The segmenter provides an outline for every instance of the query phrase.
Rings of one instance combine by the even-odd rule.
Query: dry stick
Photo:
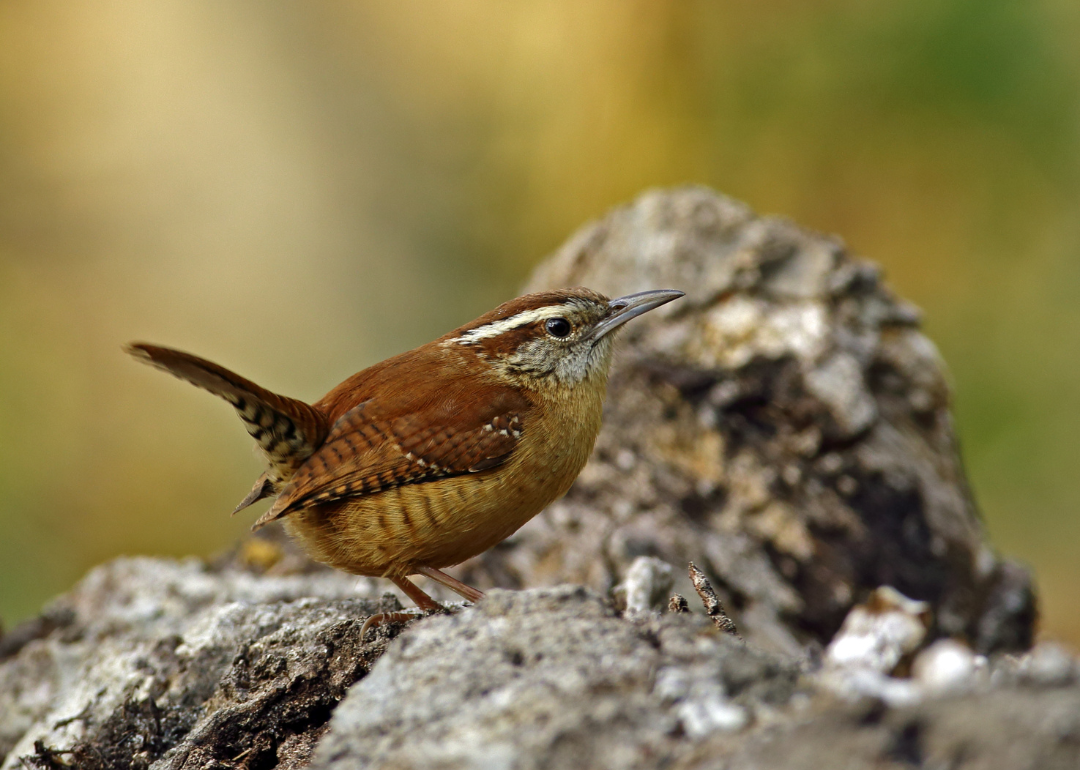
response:
[[[702,571],[691,562],[689,566],[689,576],[692,583],[703,603],[707,614],[711,617],[716,627],[720,630],[740,638],[735,624],[726,613],[710,582]]]

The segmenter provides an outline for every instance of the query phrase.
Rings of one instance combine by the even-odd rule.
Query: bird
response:
[[[267,497],[275,500],[253,525],[254,530],[277,520],[313,559],[350,574],[390,579],[424,613],[443,609],[409,577],[426,576],[475,604],[484,594],[442,571],[494,547],[567,491],[588,460],[600,429],[616,331],[630,320],[684,295],[678,290],[650,290],[612,299],[582,286],[522,295],[427,344],[387,359],[349,377],[313,404],[276,394],[212,362],[180,350],[138,342],[124,346],[128,354],[224,399],[235,409],[268,464],[234,514]],[[400,612],[369,618],[369,624],[403,619]]]

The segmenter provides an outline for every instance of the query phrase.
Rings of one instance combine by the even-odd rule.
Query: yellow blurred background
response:
[[[261,469],[246,435],[226,404],[123,357],[119,345],[137,338],[198,352],[280,392],[312,400],[361,367],[434,337],[515,294],[531,268],[579,225],[650,186],[696,181],[847,240],[854,250],[883,264],[894,288],[926,310],[926,326],[952,368],[958,426],[974,488],[998,548],[1036,567],[1044,602],[1044,633],[1080,642],[1080,44],[1080,5],[1073,0],[776,0],[751,3],[636,0],[421,2],[158,0],[0,0],[0,616],[8,628],[102,560],[121,553],[208,554],[229,544],[251,521],[226,515]]]

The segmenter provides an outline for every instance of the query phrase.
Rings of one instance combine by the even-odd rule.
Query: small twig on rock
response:
[[[690,611],[689,605],[685,597],[679,594],[672,594],[668,602],[668,611],[671,613],[689,613]]]
[[[706,612],[712,619],[716,627],[723,632],[734,635],[740,638],[735,624],[725,611],[710,582],[702,571],[691,562],[689,566],[689,577],[704,605]]]
[[[46,746],[42,739],[34,740],[34,754],[20,759],[20,763],[25,767],[29,767],[26,761],[33,762],[35,767],[44,768],[66,768],[72,766],[65,760],[57,759],[64,755],[69,755],[75,753],[71,750],[57,749]]]

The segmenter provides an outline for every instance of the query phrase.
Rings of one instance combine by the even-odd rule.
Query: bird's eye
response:
[[[558,338],[564,338],[570,334],[571,330],[571,325],[565,318],[551,318],[546,321],[545,326],[547,332],[552,336]]]

